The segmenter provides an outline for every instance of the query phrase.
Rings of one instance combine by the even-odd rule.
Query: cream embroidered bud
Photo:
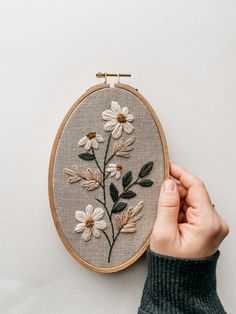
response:
[[[99,170],[93,170],[89,168],[88,168],[86,172],[82,172],[82,176],[86,181],[82,183],[82,187],[89,191],[95,190],[95,189],[99,187],[100,183],[101,174]]]
[[[142,214],[140,212],[143,207],[144,204],[141,200],[134,208],[130,208],[121,214],[115,216],[118,229],[123,233],[131,233],[136,232],[136,223],[142,216]]]
[[[96,133],[96,131],[90,131],[85,135],[87,136],[82,137],[78,143],[79,146],[85,146],[86,151],[87,150],[90,150],[90,148],[98,149],[99,144],[97,143],[101,143],[105,141],[101,135]]]
[[[70,176],[69,180],[68,178],[68,183],[75,183],[81,180],[81,177],[82,175],[79,170],[78,166],[74,165],[72,165],[72,169],[66,168],[64,169],[64,173]]]
[[[100,237],[100,230],[102,230],[106,229],[107,225],[105,221],[100,219],[102,219],[104,215],[104,210],[100,208],[95,208],[94,210],[92,205],[88,204],[85,209],[85,213],[84,211],[76,211],[75,213],[75,217],[78,222],[79,222],[76,226],[74,231],[79,233],[83,231],[82,238],[85,242],[90,240],[92,235],[97,238]]]
[[[113,148],[113,153],[118,156],[122,157],[126,157],[126,158],[130,157],[130,152],[133,150],[134,146],[133,144],[135,140],[135,137],[131,136],[125,142],[123,138],[119,141],[115,141]]]
[[[126,107],[121,108],[118,102],[112,101],[111,104],[111,109],[106,109],[106,110],[102,112],[102,119],[107,121],[104,126],[104,130],[107,131],[112,131],[112,134],[113,138],[117,139],[121,136],[123,131],[127,133],[128,134],[132,133],[134,129],[134,127],[131,123],[134,119],[133,115],[129,113],[129,109]]]

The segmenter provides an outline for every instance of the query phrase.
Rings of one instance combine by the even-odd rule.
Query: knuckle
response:
[[[175,198],[168,197],[170,198],[166,199],[163,199],[165,200],[160,199],[158,204],[159,208],[166,208],[171,210],[172,209],[176,209],[176,207],[177,207]]]
[[[201,187],[206,189],[206,186],[204,182],[200,179],[198,179],[198,183],[197,184]]]

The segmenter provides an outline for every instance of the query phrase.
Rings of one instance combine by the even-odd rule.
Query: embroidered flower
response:
[[[86,190],[90,191],[94,190],[99,187],[100,183],[100,180],[101,174],[99,170],[91,170],[89,167],[86,172],[82,172],[82,175],[83,177],[86,181],[82,183],[82,188],[83,186]]]
[[[133,125],[131,123],[134,119],[133,115],[129,113],[129,109],[126,107],[121,108],[119,104],[117,102],[113,101],[111,103],[111,109],[108,109],[102,112],[102,119],[107,121],[104,126],[104,130],[107,131],[112,131],[112,137],[116,139],[120,137],[123,131],[123,130],[128,134],[130,134],[134,129]]]
[[[117,226],[121,233],[132,233],[136,231],[136,223],[142,216],[142,214],[140,212],[143,207],[144,204],[141,200],[134,208],[130,208],[121,214],[115,216]]]
[[[68,183],[75,183],[81,180],[81,177],[82,175],[79,170],[78,166],[74,165],[72,165],[72,169],[66,168],[64,169],[64,173],[65,173],[71,177],[68,179]]]
[[[119,141],[115,141],[113,148],[113,153],[118,156],[122,157],[126,157],[126,158],[130,157],[130,151],[133,150],[134,146],[133,144],[135,140],[135,137],[131,136],[132,137],[128,138],[125,142],[123,138]]]
[[[87,136],[82,137],[78,143],[79,146],[85,146],[86,151],[87,150],[90,150],[91,147],[95,149],[98,149],[99,143],[105,142],[104,141],[103,137],[99,134],[96,133],[96,131],[90,131],[85,135]]]
[[[109,165],[109,167],[106,168],[106,171],[109,172],[111,177],[115,176],[116,179],[119,179],[120,178],[123,167],[123,166],[119,164],[109,163],[108,167]]]
[[[100,219],[102,219],[104,215],[104,210],[101,208],[96,207],[94,210],[92,205],[88,204],[85,209],[85,213],[84,211],[76,211],[75,213],[75,217],[78,222],[79,222],[76,226],[74,231],[79,233],[83,232],[82,237],[83,241],[88,241],[90,240],[92,235],[97,238],[101,236],[100,231],[106,229],[107,225],[105,221]]]

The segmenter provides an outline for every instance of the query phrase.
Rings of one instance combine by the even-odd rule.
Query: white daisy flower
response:
[[[87,150],[90,150],[91,147],[95,149],[99,149],[98,148],[99,143],[105,142],[104,141],[103,137],[99,134],[96,133],[96,131],[90,131],[85,135],[87,136],[82,137],[78,143],[79,146],[85,146],[86,151]]]
[[[130,123],[134,120],[133,114],[129,114],[129,109],[126,107],[121,108],[118,102],[112,101],[111,104],[111,109],[108,109],[102,112],[102,119],[107,121],[104,126],[104,130],[107,131],[112,131],[112,137],[116,139],[120,137],[123,131],[129,134],[134,130],[134,126]]]
[[[109,167],[106,168],[106,171],[109,172],[111,177],[114,176],[115,176],[116,179],[119,179],[120,178],[123,167],[123,166],[119,164],[109,163],[108,167],[109,165]]]
[[[100,231],[106,229],[107,225],[105,221],[100,219],[102,219],[104,215],[104,211],[102,208],[98,208],[98,207],[94,209],[92,205],[88,204],[85,209],[85,213],[84,211],[76,211],[75,213],[75,217],[78,222],[79,222],[76,226],[74,231],[80,233],[82,232],[82,238],[85,242],[90,240],[92,235],[97,238],[101,236]]]

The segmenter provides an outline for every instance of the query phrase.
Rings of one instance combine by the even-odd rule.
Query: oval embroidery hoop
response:
[[[134,263],[145,251],[149,244],[151,231],[155,220],[159,192],[162,181],[169,177],[169,164],[167,144],[161,124],[154,110],[144,97],[134,88],[119,81],[112,87],[104,83],[89,88],[75,103],[68,111],[61,124],[55,138],[50,158],[48,188],[52,216],[58,233],[63,243],[72,256],[83,265],[94,271],[108,273],[120,271]],[[122,127],[113,132],[114,128],[120,123]],[[114,113],[120,116],[114,122]]]

